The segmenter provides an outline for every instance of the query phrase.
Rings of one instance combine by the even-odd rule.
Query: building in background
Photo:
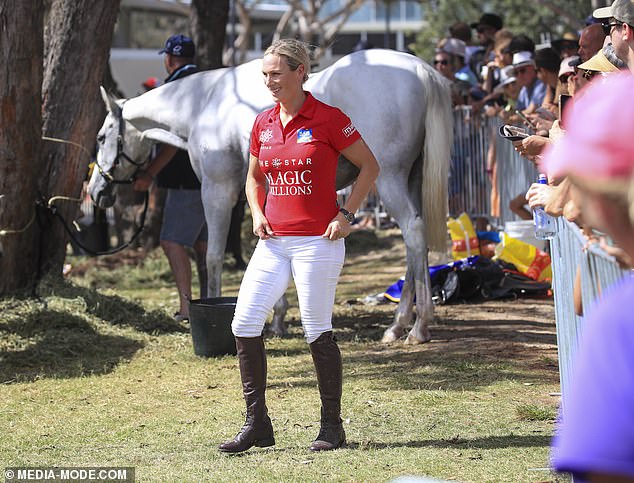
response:
[[[172,33],[189,31],[189,6],[167,0],[122,0],[119,14],[115,28],[110,56],[110,65],[113,77],[121,93],[126,97],[133,97],[146,91],[142,83],[152,76],[162,80],[166,75],[162,56],[157,53],[164,45],[165,41]]]
[[[163,46],[166,38],[171,34],[189,31],[189,4],[165,0],[122,0],[112,46],[110,63],[113,76],[124,96],[131,97],[144,93],[143,82],[150,77],[165,78],[162,56],[157,53]],[[424,25],[422,8],[417,0],[365,0],[363,4],[345,23],[321,60],[319,68],[324,68],[342,56],[352,52],[360,42],[378,48],[387,47],[405,52],[409,43],[414,41],[417,33]],[[277,23],[290,6],[285,0],[267,0],[251,8],[251,28],[245,60],[257,59],[271,43]],[[232,10],[227,27],[227,43],[236,36],[242,28]],[[341,8],[344,0],[328,0],[320,13],[325,16]]]

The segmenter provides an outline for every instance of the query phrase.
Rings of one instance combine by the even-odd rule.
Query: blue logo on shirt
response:
[[[297,133],[297,143],[304,143],[311,142],[312,140],[312,129],[299,129]]]

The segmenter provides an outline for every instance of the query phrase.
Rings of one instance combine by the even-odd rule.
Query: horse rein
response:
[[[129,241],[125,242],[118,246],[108,250],[100,251],[93,250],[87,246],[80,240],[77,237],[66,221],[58,211],[56,206],[49,203],[49,209],[60,221],[63,227],[68,234],[72,241],[89,255],[94,256],[111,255],[119,252],[130,246],[136,239],[144,229],[149,202],[149,194],[146,190],[144,198],[144,206],[137,229],[131,237]],[[76,232],[80,232],[75,222],[73,222]]]
[[[79,240],[54,203],[54,201],[59,200],[81,202],[81,199],[58,196],[52,196],[46,204],[46,208],[55,216],[60,220],[64,229],[75,244],[85,251],[89,255],[94,256],[109,255],[117,253],[130,246],[140,234],[144,228],[149,202],[149,193],[145,191],[144,202],[144,207],[140,219],[138,228],[131,237],[129,241],[109,250],[101,251],[92,250]],[[117,156],[113,165],[114,167],[118,163],[118,159],[122,156],[132,164],[137,167],[137,171],[143,165],[134,161],[122,151],[124,121],[121,112],[120,121],[119,133],[117,141]],[[134,173],[130,180],[125,181],[121,180],[116,180],[108,173],[103,170],[95,159],[95,164],[99,172],[108,183],[117,184],[130,184],[134,182]],[[83,146],[74,142],[57,138],[42,136],[43,140],[67,144],[75,146],[83,150],[91,157],[91,153]],[[12,233],[18,233],[18,231],[10,231],[4,230],[5,233],[0,232],[0,235]],[[73,225],[76,232],[80,232],[77,223],[73,221]],[[35,217],[35,213],[33,218],[25,228],[19,231],[25,231],[31,224]]]

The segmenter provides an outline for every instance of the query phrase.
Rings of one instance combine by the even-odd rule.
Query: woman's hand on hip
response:
[[[345,219],[340,212],[329,224],[327,228],[322,237],[327,238],[331,240],[337,240],[345,237],[349,235],[351,231],[351,227],[349,222]]]

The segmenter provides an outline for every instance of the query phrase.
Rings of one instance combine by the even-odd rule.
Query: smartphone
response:
[[[563,94],[562,93],[559,97],[559,121],[561,126],[562,124],[563,114],[564,114],[566,103],[570,100],[572,96]]]
[[[536,130],[537,129],[535,124],[519,110],[516,109],[515,112],[528,126],[534,130]]]

